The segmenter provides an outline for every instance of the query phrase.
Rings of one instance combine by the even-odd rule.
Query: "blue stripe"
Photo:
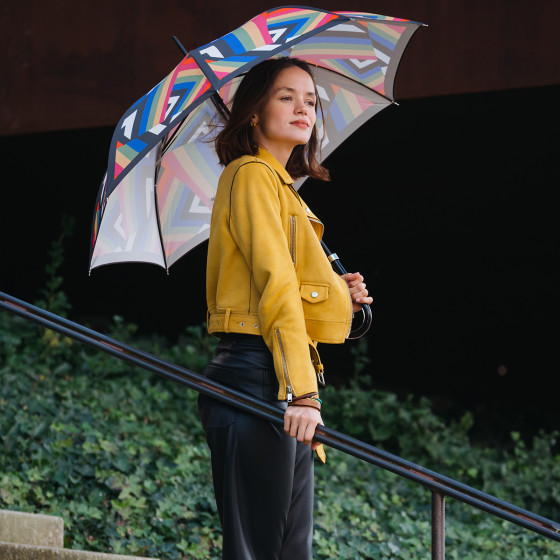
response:
[[[232,32],[223,38],[227,44],[233,51],[236,55],[243,54],[247,52],[246,48]]]
[[[376,42],[382,45],[383,45],[392,51],[393,51],[396,45],[396,44],[391,42],[388,40],[376,35],[370,31],[369,33],[371,38],[374,43]]]
[[[159,83],[150,93],[147,97],[142,114],[142,117],[137,135],[144,133],[147,129],[148,120],[156,92],[159,90]]]
[[[138,153],[139,153],[148,145],[137,138],[134,138],[125,146],[129,147]]]

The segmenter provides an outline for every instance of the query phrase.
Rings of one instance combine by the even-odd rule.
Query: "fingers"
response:
[[[354,272],[356,273],[347,273],[341,276],[346,282],[349,288],[353,287],[357,284],[363,282],[364,278],[359,272]]]
[[[353,311],[359,311],[361,304],[373,304],[373,298],[369,297],[369,293],[364,282],[364,277],[358,272],[354,273],[347,273],[341,276],[347,282],[353,305]]]
[[[370,304],[373,302],[373,298],[369,296],[369,293],[364,284],[360,284],[361,288],[357,288],[355,292],[350,291],[351,295],[352,301],[361,304]]]
[[[284,429],[286,433],[307,445],[311,444],[315,431],[317,425],[322,423],[320,412],[314,408],[302,406],[290,406],[286,411],[284,418]]]

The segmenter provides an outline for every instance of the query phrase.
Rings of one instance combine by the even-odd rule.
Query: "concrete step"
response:
[[[64,532],[64,523],[61,517],[4,510],[0,510],[0,542],[63,548]],[[0,559],[5,558],[0,554]]]
[[[0,542],[0,559],[3,560],[156,560],[154,559],[142,558],[134,556],[129,556],[74,550],[55,547],[36,546],[12,543],[4,543]]]

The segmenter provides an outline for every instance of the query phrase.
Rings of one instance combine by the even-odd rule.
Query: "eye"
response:
[[[292,101],[292,99],[293,99],[291,95],[285,95],[281,97],[281,100],[284,101]]]
[[[316,102],[314,101],[316,100],[309,99],[311,100],[307,100],[306,102],[309,106],[314,107],[315,107]]]

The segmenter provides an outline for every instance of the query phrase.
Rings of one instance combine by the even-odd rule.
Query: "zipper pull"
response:
[[[287,403],[289,404],[292,402],[293,394],[292,388],[289,384],[287,387]]]

